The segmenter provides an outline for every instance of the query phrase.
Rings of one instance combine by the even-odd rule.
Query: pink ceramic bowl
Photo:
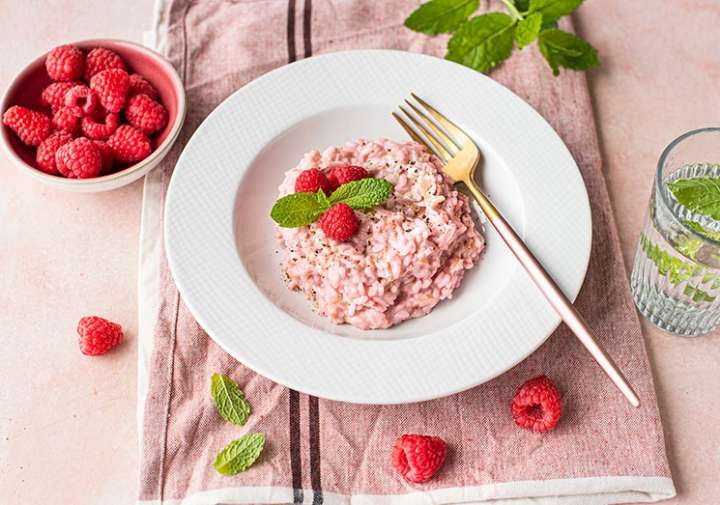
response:
[[[3,125],[0,134],[4,150],[18,167],[33,177],[47,184],[66,190],[82,192],[98,192],[117,188],[137,180],[159,164],[177,138],[185,118],[186,108],[186,100],[183,85],[176,71],[165,59],[155,52],[136,43],[117,40],[99,39],[72,43],[85,51],[95,47],[105,47],[118,53],[126,62],[131,72],[139,73],[149,80],[159,92],[161,101],[168,111],[168,123],[165,129],[152,137],[153,151],[150,156],[140,162],[110,174],[94,178],[84,179],[72,179],[47,174],[35,168],[35,149],[23,145],[11,130]],[[6,91],[0,103],[0,110],[3,114],[11,105],[20,105],[39,111],[46,111],[40,100],[41,91],[52,82],[46,72],[44,64],[46,55],[42,55],[29,64],[14,80]]]

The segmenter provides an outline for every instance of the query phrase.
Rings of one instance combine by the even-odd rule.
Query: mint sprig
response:
[[[250,406],[239,386],[231,379],[225,375],[214,373],[211,378],[211,395],[217,411],[223,419],[233,424],[241,426],[245,424],[250,413]]]
[[[392,194],[393,186],[389,181],[382,179],[367,178],[349,182],[340,186],[328,198],[321,188],[316,193],[306,192],[300,192],[287,195],[277,200],[270,211],[271,218],[281,227],[291,228],[309,225],[317,220],[321,214],[335,204],[344,203],[354,209],[359,210],[371,208],[381,204]]]
[[[265,437],[263,433],[253,433],[241,437],[232,441],[218,453],[213,465],[218,472],[224,475],[229,476],[235,475],[246,470],[252,466],[260,456],[263,450],[265,441]]]
[[[576,70],[586,70],[598,64],[597,50],[577,35],[557,29],[557,20],[574,12],[584,0],[501,0],[509,12],[490,12],[467,19],[478,9],[478,0],[430,0],[417,8],[405,21],[405,27],[432,36],[442,33],[454,33],[448,42],[446,58],[482,72],[487,72],[508,58],[516,45],[520,49],[537,40],[540,51],[549,64],[554,75],[558,75],[560,67]]]

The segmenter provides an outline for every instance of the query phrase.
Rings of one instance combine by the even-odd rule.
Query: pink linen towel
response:
[[[555,79],[535,49],[527,47],[491,75],[534,106],[560,134],[579,165],[589,193],[593,217],[593,250],[587,278],[577,304],[638,392],[643,407],[631,409],[566,329],[561,327],[536,353],[501,377],[466,392],[438,400],[402,406],[361,406],[328,401],[289,390],[247,369],[222,351],[195,322],[172,281],[164,255],[159,255],[159,309],[153,338],[142,428],[139,504],[422,504],[471,503],[600,504],[662,500],[675,494],[667,463],[661,424],[639,324],[629,295],[616,232],[602,171],[591,105],[584,74],[567,72]],[[234,90],[270,70],[305,56],[352,48],[393,48],[442,56],[446,39],[425,37],[403,28],[402,21],[419,3],[412,0],[161,0],[157,6],[156,41],[184,79],[189,105],[187,122],[181,140],[159,170],[147,178],[145,212],[154,207],[159,222],[143,225],[157,242],[163,197],[176,159],[190,135],[207,114]],[[543,372],[554,378],[563,393],[564,413],[557,430],[541,436],[515,427],[509,413],[509,402],[518,384]],[[388,460],[395,437],[407,432],[439,435],[451,446],[446,464],[433,480],[423,485],[411,485],[394,473]],[[212,467],[215,455],[229,441],[252,430],[265,432],[268,442],[260,463],[233,478],[219,475]],[[254,412],[243,429],[224,423],[216,413],[208,392],[212,373],[224,372],[242,385]]]

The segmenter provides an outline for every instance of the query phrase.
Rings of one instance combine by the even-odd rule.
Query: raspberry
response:
[[[329,182],[324,173],[319,168],[310,168],[312,169],[305,170],[300,173],[296,179],[295,184],[295,192],[317,192],[318,189],[322,188],[325,193],[330,194],[331,190]]]
[[[46,106],[50,107],[51,111],[54,113],[60,108],[65,105],[65,93],[71,88],[77,84],[73,82],[54,82],[47,86],[43,91],[41,95],[41,102]]]
[[[77,106],[65,106],[57,110],[53,116],[52,121],[53,126],[58,130],[65,131],[75,136],[79,132],[80,126],[80,121],[83,114],[81,108]]]
[[[112,68],[120,69],[126,72],[126,65],[120,55],[110,49],[98,47],[91,50],[87,55],[84,76],[85,80],[89,81],[93,76],[102,71]]]
[[[370,177],[368,173],[364,168],[358,166],[348,165],[346,166],[339,166],[332,169],[329,174],[328,179],[334,189],[345,183]]]
[[[56,167],[59,172],[66,177],[71,178],[90,178],[99,175],[102,167],[102,161],[99,148],[91,140],[81,137],[60,147],[56,153]]]
[[[36,154],[36,160],[38,167],[40,170],[49,174],[55,175],[59,174],[56,165],[55,158],[56,152],[61,146],[70,142],[73,140],[72,135],[63,131],[59,131],[53,133],[38,146]]]
[[[112,150],[107,144],[107,143],[100,140],[94,140],[95,145],[98,147],[101,157],[101,173],[106,174],[111,172],[114,163],[114,159]]]
[[[57,81],[71,81],[79,79],[82,76],[85,64],[85,59],[81,50],[73,45],[63,45],[54,48],[48,54],[45,61],[46,70],[51,79]]]
[[[135,127],[128,125],[121,125],[106,142],[112,150],[115,160],[121,163],[132,163],[140,161],[148,156],[153,151],[150,142],[147,136]]]
[[[317,222],[326,236],[337,241],[342,242],[349,240],[358,231],[359,225],[358,219],[351,207],[344,203],[338,203],[322,214]]]
[[[118,345],[123,340],[123,331],[120,325],[98,316],[87,316],[80,319],[77,329],[79,336],[79,344],[80,350],[83,354],[91,356],[102,355]]]
[[[94,91],[84,85],[78,85],[69,89],[66,93],[64,99],[65,106],[78,106],[82,109],[83,115],[88,115],[94,112],[98,103],[98,98]]]
[[[124,113],[129,124],[139,129],[148,136],[161,130],[166,126],[168,119],[168,115],[166,110],[163,105],[157,102],[145,94],[139,94],[132,97],[128,100]]]
[[[93,140],[106,140],[115,132],[119,125],[120,119],[118,113],[107,113],[104,118],[99,121],[95,117],[89,116],[83,117],[81,123],[81,128],[84,135]]]
[[[93,76],[90,81],[90,87],[98,96],[101,105],[109,112],[120,112],[124,106],[129,86],[129,75],[123,70],[115,68],[111,68],[100,72]]]
[[[145,94],[154,100],[158,100],[159,96],[158,92],[150,82],[142,76],[138,74],[131,74],[129,77],[129,83],[128,98],[138,94]]]
[[[438,470],[444,462],[447,451],[447,444],[439,437],[411,434],[404,434],[396,440],[392,453],[392,464],[396,471],[402,475],[408,481],[414,483],[422,483],[428,481]]]
[[[24,144],[30,146],[37,146],[51,134],[52,126],[50,118],[44,114],[21,106],[12,106],[3,113],[3,124],[13,130]]]
[[[545,432],[555,428],[561,416],[561,407],[560,394],[555,385],[549,378],[543,375],[529,380],[520,387],[512,401],[511,408],[513,419],[517,425],[535,432]]]

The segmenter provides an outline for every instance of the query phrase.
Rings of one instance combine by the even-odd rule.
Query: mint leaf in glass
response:
[[[640,239],[640,247],[650,261],[652,261],[656,266],[660,275],[665,276],[674,287],[681,282],[689,280],[694,276],[700,274],[705,270],[702,266],[691,264],[671,255],[649,239],[646,235],[641,234]]]
[[[431,35],[453,32],[472,14],[478,9],[479,4],[479,0],[430,0],[417,8],[405,21],[405,26],[415,31]]]
[[[528,13],[538,13],[542,14],[543,19],[547,24],[555,21],[561,17],[570,14],[578,8],[582,4],[583,0],[530,0],[528,8]]]
[[[684,236],[679,238],[677,243],[675,247],[678,252],[691,259],[696,260],[697,255],[703,244],[703,240],[689,236]]]
[[[217,411],[223,419],[233,424],[241,426],[245,424],[250,413],[250,406],[240,388],[233,380],[222,374],[214,373],[211,379],[211,395]]]
[[[461,26],[448,42],[448,50],[445,58],[472,68],[481,72],[486,72],[508,58],[512,52],[515,26],[515,19],[503,12],[492,12],[472,18]]]
[[[720,178],[706,177],[680,179],[667,183],[668,187],[677,201],[689,210],[715,220],[720,220]]]
[[[564,67],[575,70],[585,70],[598,64],[597,50],[588,43],[576,35],[555,28],[551,28],[543,31],[539,34],[538,43],[539,48],[542,54],[548,62],[555,76],[559,75],[559,67]]]
[[[686,225],[700,235],[715,241],[720,241],[720,232],[715,231],[706,229],[698,223],[693,221],[683,221]]]
[[[367,209],[382,204],[391,195],[394,186],[388,181],[383,179],[366,178],[344,184],[332,193],[329,199],[330,204],[344,203],[355,209]]]
[[[533,13],[518,22],[514,35],[515,36],[515,40],[520,48],[527,46],[535,40],[540,32],[543,20],[542,14],[538,13]]]
[[[715,297],[704,291],[696,287],[692,286],[689,284],[683,288],[683,293],[690,298],[695,302],[701,303],[705,302],[709,303],[714,301],[716,297]]]
[[[235,475],[248,469],[257,461],[263,450],[265,441],[265,437],[263,433],[255,433],[242,436],[238,439],[232,441],[218,453],[213,465],[218,472],[224,475],[229,476]]]

